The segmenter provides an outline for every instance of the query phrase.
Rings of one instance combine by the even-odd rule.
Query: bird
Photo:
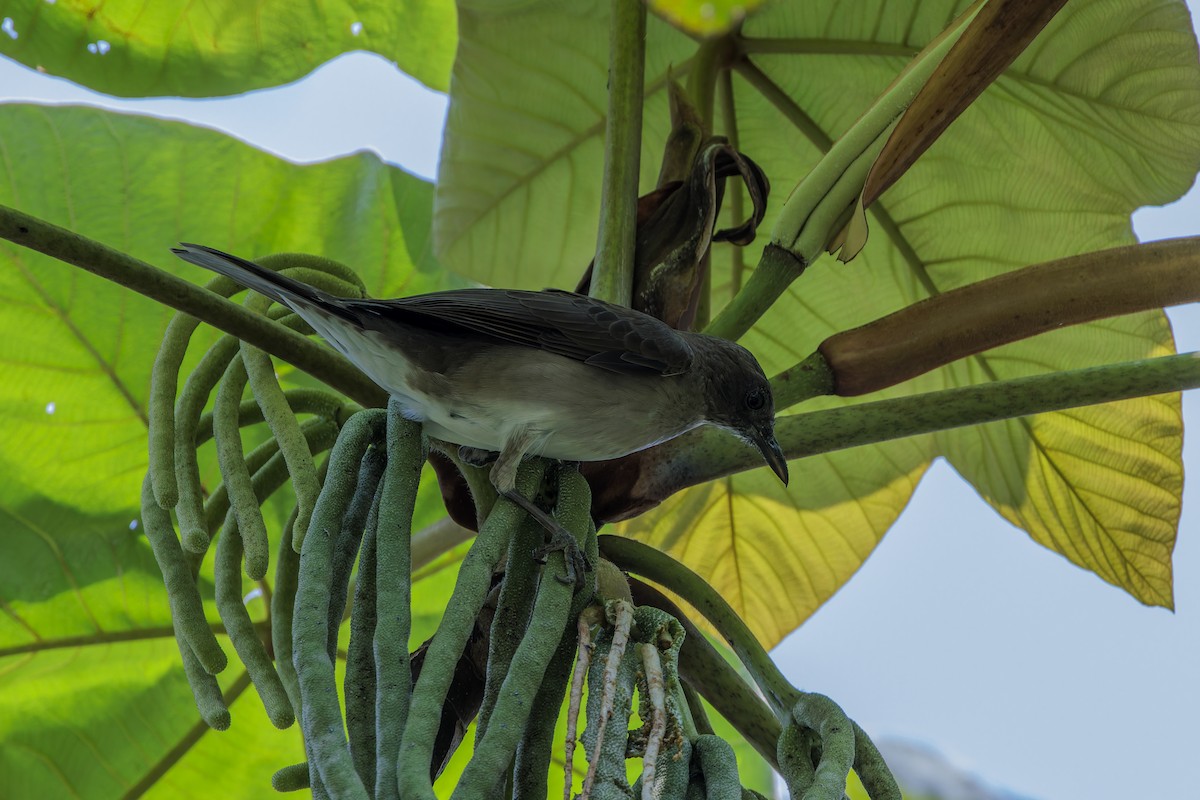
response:
[[[517,468],[527,455],[573,462],[607,461],[649,448],[706,424],[725,429],[752,446],[786,486],[788,463],[774,433],[774,405],[770,385],[756,358],[740,344],[718,337],[673,329],[661,320],[633,309],[569,291],[465,288],[391,299],[340,298],[238,256],[199,244],[182,243],[171,251],[185,261],[223,275],[293,310],[332,346],[399,402],[405,416],[423,424],[427,436],[461,447],[461,453],[497,453],[489,477],[494,488],[537,518],[555,536],[562,537],[554,519],[516,491]]]

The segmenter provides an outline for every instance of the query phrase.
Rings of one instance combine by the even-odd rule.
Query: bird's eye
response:
[[[745,402],[748,409],[756,411],[765,407],[767,399],[766,392],[759,388],[750,391],[746,397]]]

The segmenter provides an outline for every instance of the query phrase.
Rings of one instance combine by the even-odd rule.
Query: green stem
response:
[[[379,525],[380,497],[377,492],[374,497],[365,528],[359,555],[359,571],[355,585],[344,677],[345,718],[352,762],[370,797],[377,797],[377,678],[374,652],[377,627],[377,548]],[[384,530],[385,536],[392,535],[392,531]]]
[[[376,495],[386,464],[386,457],[381,434],[380,439],[366,450],[360,462],[351,500],[340,520],[336,535],[330,577],[331,592],[328,606],[329,622],[329,634],[328,647],[332,658],[336,655],[340,625],[343,620],[348,599],[351,576],[371,514],[377,503]]]
[[[309,532],[304,538],[300,560],[293,626],[293,657],[302,697],[302,726],[313,787],[323,786],[330,796],[352,800],[366,800],[366,790],[352,763],[336,688],[335,665],[327,650],[331,588],[331,570],[336,534],[353,495],[362,456],[370,444],[381,437],[384,420],[382,411],[371,410],[358,413],[342,429],[329,460],[328,474],[314,510]]]
[[[292,658],[292,624],[298,577],[299,555],[293,550],[291,532],[296,520],[297,513],[294,507],[282,530],[277,553],[269,616],[271,641],[276,668],[298,719],[301,712],[301,703],[298,680]],[[318,472],[319,478],[324,481],[327,460]],[[305,780],[307,786],[308,772],[305,764]]]
[[[176,314],[168,325],[152,369],[149,409],[149,447],[150,469],[156,500],[161,508],[172,508],[178,503],[178,492],[174,464],[175,442],[175,405],[180,369],[193,333],[200,321],[188,315]],[[240,289],[232,280],[223,276],[216,276],[205,285],[206,289],[227,298]]]
[[[294,710],[283,683],[265,648],[259,632],[254,625],[243,599],[243,583],[241,573],[241,563],[243,544],[234,510],[227,513],[221,534],[217,542],[214,569],[215,601],[222,621],[238,656],[242,660],[271,722],[276,728],[285,729],[291,726],[295,720]]]
[[[640,164],[645,48],[646,8],[642,0],[612,0],[610,23],[609,101],[607,118],[599,232],[591,290],[592,296],[623,305],[630,305],[633,284],[637,197]]]
[[[238,413],[242,395],[247,382],[247,373],[239,354],[230,364],[222,380],[215,399],[213,422],[218,462],[230,505],[237,520],[237,528],[243,541],[246,574],[254,580],[261,580],[266,573],[269,559],[269,539],[259,502],[255,494],[252,475],[248,467],[240,432]]]
[[[163,577],[169,600],[174,627],[180,642],[180,649],[193,653],[198,663],[208,675],[216,675],[227,666],[227,658],[208,623],[194,577],[174,531],[168,511],[158,506],[154,498],[151,480],[148,474],[144,481],[141,499],[142,524]],[[193,680],[193,690],[197,692],[197,702],[205,712],[200,696],[201,688],[212,689],[212,682],[205,681],[204,687]],[[212,715],[206,712],[205,717],[215,727]],[[189,667],[189,673],[196,673]]]
[[[600,552],[619,567],[645,577],[679,595],[707,618],[738,656],[780,720],[786,720],[797,691],[787,681],[749,628],[723,597],[691,569],[662,552],[641,542],[612,535],[599,536]]]
[[[407,720],[412,688],[412,679],[408,647],[411,630],[411,577],[413,558],[410,548],[412,521],[427,446],[418,423],[404,419],[400,403],[393,398],[389,402],[386,436],[387,464],[381,481],[378,526],[385,533],[377,539],[376,574],[372,577],[376,584],[377,621],[375,634],[376,706],[376,800],[398,800],[397,770],[401,738]]]
[[[855,756],[855,738],[856,728],[840,707],[826,696],[817,694],[802,694],[797,697],[792,709],[792,714],[797,725],[817,733],[820,741],[821,756],[813,777],[813,784],[803,795],[810,800],[841,800]]]
[[[539,711],[531,715],[527,722],[514,758],[513,777],[513,800],[542,800],[548,797],[547,785],[556,738],[555,733],[559,714],[553,710],[561,709],[571,674],[577,645],[577,633],[573,625],[568,625],[533,700],[533,707]]]
[[[1183,354],[976,385],[782,417],[777,420],[776,434],[789,460],[921,434],[1013,418],[1200,387],[1200,354]],[[700,429],[657,446],[643,464],[637,483],[637,503],[652,505],[685,488],[763,465],[759,454],[742,443],[715,429]]]
[[[783,432],[784,448],[791,458],[992,421],[1200,387],[1200,358],[1195,352],[1178,355],[1035,376],[935,392],[788,417]]]
[[[743,288],[705,329],[705,333],[736,341],[759,319],[780,295],[808,267],[808,262],[800,259],[793,253],[775,244],[767,244],[758,264]]]
[[[853,768],[867,792],[871,800],[902,800],[902,794],[895,779],[874,743],[858,724],[851,720],[854,731],[855,752]]]
[[[544,530],[536,521],[527,518],[518,526],[509,544],[504,574],[490,630],[484,696],[476,721],[476,740],[480,741],[486,736],[491,715],[518,648],[525,637],[538,591],[539,563],[532,555],[544,541]]]
[[[451,685],[456,666],[473,629],[476,617],[488,594],[494,569],[507,549],[509,539],[524,515],[512,501],[501,498],[490,513],[474,543],[461,563],[454,590],[437,631],[430,642],[419,677],[413,690],[410,708],[401,741],[397,779],[400,797],[434,799],[430,769],[442,708]],[[530,497],[541,483],[545,463],[538,460],[524,463],[518,474],[518,491]]]
[[[883,94],[879,96],[850,129],[845,132],[794,189],[781,209],[760,267],[721,315],[709,327],[707,332],[731,339],[739,338],[823,250],[845,212],[857,199],[870,169],[899,118],[974,15],[975,9],[960,16],[946,31],[920,53]],[[826,135],[780,88],[746,58],[735,65],[741,75],[790,118],[794,125],[820,148],[828,140]]]
[[[574,587],[555,578],[567,569],[564,551],[558,550],[550,554],[538,585],[527,627],[517,646],[496,697],[491,724],[477,741],[473,758],[464,770],[452,797],[486,797],[499,776],[508,771],[531,713],[557,714],[557,708],[536,708],[534,703],[547,671],[568,625]],[[559,469],[559,497],[555,515],[563,527],[574,535],[578,546],[584,547],[589,523],[590,489],[586,481],[573,466]],[[493,670],[489,659],[488,672]]]
[[[814,352],[794,366],[778,374],[771,379],[771,387],[776,409],[782,410],[816,397],[835,394],[835,377],[831,367],[825,357],[819,352]]]
[[[703,125],[705,138],[713,132],[715,97],[718,73],[723,72],[730,50],[730,39],[722,38],[702,40],[693,62],[693,67],[688,76],[687,87],[687,95]]]
[[[723,69],[718,80],[718,92],[721,112],[722,132],[729,141],[730,146],[735,150],[739,150],[740,146],[735,100],[731,69]],[[735,297],[742,287],[745,264],[745,247],[731,245],[731,287]],[[744,200],[745,192],[740,182],[734,181],[727,189],[730,214],[730,218],[736,222],[745,219]]]
[[[382,406],[387,394],[348,361],[325,346],[284,328],[203,288],[100,243],[0,204],[0,237],[83,269],[206,322],[289,362],[365,406]]]
[[[888,131],[901,115],[961,34],[974,14],[968,13],[960,16],[948,29],[921,52],[859,118],[852,127],[842,134],[829,151],[795,188],[781,210],[771,237],[772,242],[793,250],[809,219],[838,183],[849,168],[874,146],[881,148]],[[799,257],[811,261],[816,252],[796,251]],[[861,190],[861,182],[847,201]]]

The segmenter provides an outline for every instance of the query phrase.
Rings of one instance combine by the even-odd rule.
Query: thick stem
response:
[[[640,164],[645,45],[646,7],[642,0],[611,0],[609,100],[606,128],[605,157],[598,242],[590,294],[601,299],[628,306],[632,296],[639,170]]]
[[[856,396],[883,389],[967,356],[1062,327],[1200,300],[1200,275],[1195,267],[1200,257],[1200,236],[1106,249],[1026,267],[932,297],[858,328],[839,333],[826,339],[819,348],[834,373],[837,395]]]
[[[1047,2],[1028,2],[1024,0],[1000,0],[986,3],[915,98],[872,169],[863,191],[863,205],[869,206],[910,167],[947,128],[1016,58],[1064,5],[1066,0],[1051,0]]]
[[[977,3],[923,50],[849,130],[844,133],[793,190],[781,210],[759,268],[722,314],[709,326],[707,332],[737,340],[824,249],[846,211],[857,199],[876,156],[883,148],[893,126],[969,22],[978,7]],[[820,147],[829,139],[798,106],[746,58],[735,65],[741,75],[774,103],[805,134]]]
[[[392,399],[389,403],[386,434],[387,464],[382,478],[378,526],[385,534],[378,537],[375,575],[377,619],[374,647],[376,679],[376,800],[399,800],[397,774],[402,733],[407,722],[412,686],[412,675],[409,660],[409,640],[411,632],[411,575],[414,559],[410,546],[412,519],[427,448],[419,424],[405,419],[399,401]]]
[[[731,69],[724,69],[718,79],[718,91],[721,114],[722,132],[726,137],[734,150],[739,150],[740,146],[735,100]],[[735,296],[741,290],[745,268],[745,255],[743,246],[731,245],[731,288]],[[744,202],[744,191],[741,185],[735,181],[728,189],[729,218],[737,222],[745,219]]]
[[[783,417],[776,422],[776,434],[789,460],[911,436],[1017,417],[1200,387],[1200,357],[1195,353],[1184,354],[971,386]],[[642,460],[639,477],[627,493],[622,514],[607,513],[603,521],[615,521],[650,508],[682,489],[762,465],[760,454],[732,437],[716,429],[698,429],[654,448]]]
[[[466,645],[478,613],[488,594],[494,569],[507,549],[509,538],[524,516],[516,505],[502,498],[496,504],[460,567],[454,590],[437,631],[429,645],[420,675],[413,690],[409,712],[401,741],[397,778],[400,797],[434,799],[430,769],[442,707],[451,685],[456,665]],[[530,497],[541,482],[544,466],[539,460],[523,464],[518,475],[518,491]]]
[[[693,62],[693,66],[688,76],[687,93],[704,128],[706,138],[713,131],[716,84],[718,74],[726,69],[732,42],[726,37],[702,40]]]
[[[743,288],[705,329],[705,333],[735,341],[747,332],[791,283],[803,273],[809,262],[799,258],[792,252],[776,244],[767,244],[758,264]]]
[[[289,362],[365,406],[383,406],[387,395],[348,361],[322,345],[270,321],[199,286],[97,242],[8,207],[0,206],[0,237],[83,269],[199,319]]]

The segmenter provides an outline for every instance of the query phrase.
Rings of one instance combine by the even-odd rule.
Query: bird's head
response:
[[[788,481],[788,463],[774,434],[774,403],[769,383],[755,357],[743,347],[727,340],[703,336],[701,368],[704,374],[705,418],[708,423],[727,429],[759,450],[767,464],[786,486]]]

